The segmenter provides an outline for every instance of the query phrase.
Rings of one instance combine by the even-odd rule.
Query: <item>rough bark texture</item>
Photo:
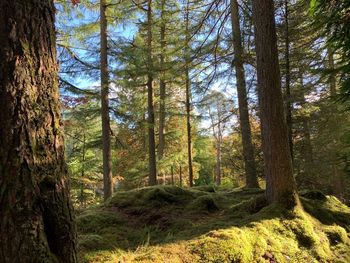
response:
[[[147,15],[148,24],[147,27],[147,38],[148,56],[147,60],[148,64],[147,84],[148,102],[148,123],[149,155],[149,185],[156,185],[157,183],[156,158],[155,149],[155,134],[154,130],[155,124],[154,112],[153,93],[153,78],[152,47],[152,26],[153,22],[152,15],[152,0],[148,0]]]
[[[186,10],[186,15],[185,19],[186,27],[186,31],[185,64],[185,78],[186,100],[186,112],[187,134],[187,142],[188,158],[189,180],[189,186],[192,187],[193,185],[193,171],[192,150],[192,144],[191,123],[191,86],[189,74],[189,65],[190,61],[189,54],[189,1],[187,1]]]
[[[165,128],[165,109],[166,89],[166,85],[164,77],[165,63],[165,48],[166,44],[165,39],[165,33],[166,29],[165,20],[165,0],[162,0],[161,5],[161,16],[160,39],[161,48],[160,59],[160,68],[161,72],[160,75],[160,94],[159,117],[159,132],[158,155],[158,159],[160,160],[162,159],[164,154],[165,140],[164,132]]]
[[[293,150],[293,138],[292,107],[291,87],[290,82],[291,82],[290,63],[290,48],[289,25],[289,11],[288,0],[284,0],[284,5],[285,13],[284,11],[285,19],[285,60],[286,66],[285,71],[286,69],[285,76],[285,101],[286,115],[286,119],[288,135],[288,141],[292,159],[293,162],[293,158],[294,155]]]
[[[243,150],[245,168],[246,178],[246,187],[253,188],[259,187],[257,176],[256,167],[254,156],[254,150],[252,142],[248,107],[245,74],[243,56],[243,49],[241,39],[242,39],[239,20],[239,13],[238,4],[237,0],[231,0],[231,16],[233,39],[234,50],[235,54],[234,65],[236,73],[236,81],[238,97],[239,107],[239,116]]]
[[[257,59],[257,72],[262,138],[266,180],[266,196],[269,203],[277,202],[287,207],[292,207],[298,204],[298,197],[296,192],[295,181],[293,175],[292,163],[288,141],[287,125],[285,119],[281,87],[280,72],[278,58],[277,41],[274,14],[274,5],[272,0],[253,0],[253,17],[255,28],[255,36]]]
[[[64,148],[60,116],[55,40],[54,17],[55,10],[53,1],[45,0],[14,0],[10,1],[0,0],[0,7],[1,12],[0,21],[0,177],[0,262],[4,263],[11,262],[76,262],[76,232],[72,208],[69,195],[69,185],[66,166],[64,160]]]
[[[101,106],[102,132],[103,154],[103,171],[104,193],[104,198],[105,200],[112,196],[113,190],[112,165],[111,146],[110,124],[109,109],[109,100],[108,96],[109,92],[108,62],[107,53],[107,29],[106,8],[106,4],[105,0],[100,0],[100,34],[101,40],[100,60],[101,80]]]

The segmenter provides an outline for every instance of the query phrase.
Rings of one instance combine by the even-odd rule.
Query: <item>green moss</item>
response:
[[[207,212],[214,212],[219,210],[218,204],[216,202],[211,194],[206,194],[208,195],[204,195],[197,198],[192,202],[191,202],[187,208],[189,211],[196,212],[200,211]]]
[[[77,217],[77,221],[78,231],[81,233],[97,233],[107,226],[116,226],[120,225],[124,223],[124,220],[119,217],[117,213],[108,211],[100,210],[87,210]]]
[[[91,251],[99,250],[112,249],[113,247],[110,242],[101,236],[99,235],[93,234],[83,235],[83,234],[79,236],[79,247],[84,250]]]
[[[78,218],[79,237],[81,250],[80,255],[83,262],[175,262],[317,262],[350,262],[349,217],[350,209],[335,198],[328,196],[324,199],[320,193],[305,193],[301,198],[305,211],[301,207],[290,211],[276,205],[267,206],[261,189],[244,189],[207,191],[201,188],[187,189],[171,186],[159,186],[118,193],[104,205],[84,212]]]
[[[205,192],[214,193],[216,192],[216,187],[213,185],[205,185],[201,186],[197,186],[192,188],[194,189]]]

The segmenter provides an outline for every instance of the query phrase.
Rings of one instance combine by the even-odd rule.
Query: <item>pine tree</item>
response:
[[[266,196],[269,203],[276,202],[289,208],[298,204],[298,198],[295,185],[290,151],[288,141],[288,136],[284,112],[281,88],[280,71],[279,67],[276,32],[274,16],[274,5],[272,0],[253,0],[253,18],[255,29],[255,39],[257,58],[257,73],[260,113],[264,159],[266,179]]]
[[[0,8],[3,13],[0,18],[0,37],[3,41],[0,51],[0,92],[1,96],[0,111],[0,211],[1,215],[0,224],[0,262],[77,262],[76,251],[76,233],[73,210],[71,204],[69,194],[69,184],[64,156],[64,150],[61,123],[58,88],[54,21],[55,9],[53,1],[32,0],[24,1],[0,1]]]

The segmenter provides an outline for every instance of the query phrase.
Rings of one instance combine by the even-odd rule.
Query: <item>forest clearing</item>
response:
[[[0,263],[110,263],[153,262],[157,263],[302,262],[350,262],[350,33],[350,1],[316,0],[0,0]]]

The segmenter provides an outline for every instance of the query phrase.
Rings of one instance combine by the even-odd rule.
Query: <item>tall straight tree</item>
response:
[[[288,132],[284,112],[278,56],[276,30],[274,16],[274,5],[273,0],[253,0],[253,18],[255,29],[255,41],[257,57],[257,69],[258,89],[263,149],[266,180],[266,196],[269,203],[277,202],[289,208],[299,204],[298,199],[293,172],[291,156],[288,140]]]
[[[234,51],[235,52],[234,65],[236,73],[236,81],[238,97],[239,106],[239,110],[240,126],[242,139],[243,153],[245,166],[246,180],[246,186],[250,188],[255,188],[259,187],[257,177],[256,166],[254,156],[254,150],[252,142],[248,108],[247,95],[245,74],[243,56],[242,38],[241,33],[239,19],[239,9],[237,0],[231,0],[231,16],[232,28]]]
[[[160,94],[159,117],[159,136],[158,153],[158,157],[160,161],[163,157],[164,153],[165,141],[164,128],[165,130],[165,105],[166,93],[165,70],[165,55],[166,41],[165,37],[166,29],[165,13],[166,9],[166,2],[165,0],[161,0],[161,19],[160,24],[161,22],[160,31],[160,43],[161,47],[160,56]]]
[[[14,0],[10,1],[0,0],[0,9],[3,13],[0,17],[0,39],[1,43],[0,54],[0,206],[0,262],[77,262],[76,251],[76,232],[73,213],[69,193],[69,184],[64,157],[64,147],[62,135],[57,71],[58,67],[56,59],[54,17],[55,13],[55,8],[52,0]]]
[[[101,88],[101,106],[102,132],[103,154],[103,171],[104,193],[104,200],[108,199],[112,195],[113,191],[112,167],[111,152],[110,124],[109,109],[109,97],[108,99],[109,91],[108,61],[107,53],[108,49],[107,44],[107,35],[106,0],[100,0],[100,62]]]
[[[284,20],[285,26],[284,26],[285,48],[285,97],[286,119],[288,135],[288,139],[292,160],[293,161],[294,152],[293,149],[293,135],[292,110],[291,84],[291,80],[290,59],[290,41],[289,14],[289,2],[288,0],[284,0]]]
[[[148,0],[147,3],[147,63],[148,67],[147,72],[147,82],[148,104],[148,132],[149,154],[149,185],[156,185],[157,183],[156,155],[155,152],[155,130],[154,132],[155,124],[154,110],[153,95],[153,73],[152,40],[152,29],[153,23],[152,4],[152,0]]]
[[[185,105],[186,103],[186,110],[187,132],[187,140],[188,156],[189,182],[189,186],[192,187],[193,185],[193,171],[192,148],[192,143],[191,120],[191,86],[189,72],[190,57],[189,50],[190,35],[189,28],[190,21],[189,20],[189,14],[190,10],[189,9],[190,1],[188,0],[186,1],[185,20],[185,49],[184,47],[185,53],[185,84],[186,100]]]

